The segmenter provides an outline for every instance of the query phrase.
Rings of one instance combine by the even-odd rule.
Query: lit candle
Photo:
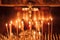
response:
[[[24,21],[21,21],[22,25],[22,29],[24,32]]]
[[[33,11],[38,11],[40,9],[36,8],[33,8]]]
[[[12,21],[9,22],[12,24]]]
[[[33,36],[34,40],[35,40],[35,32],[36,34],[35,30]]]
[[[34,21],[38,20],[37,19],[35,15],[34,17]]]
[[[41,40],[41,32],[39,30],[39,40]]]
[[[32,27],[31,21],[29,21],[29,28],[31,31],[31,25]]]
[[[48,34],[50,31],[50,23],[48,23]]]
[[[45,20],[43,16],[42,18],[43,22]]]
[[[50,17],[51,21],[51,40],[52,40],[52,36],[53,28],[53,21],[52,23],[53,19],[51,18]]]
[[[16,27],[21,29],[21,20],[18,18],[19,19],[17,25],[19,27]]]
[[[9,25],[10,27],[10,37],[12,33],[12,22],[11,20]]]
[[[6,24],[6,28],[8,26],[7,22]]]
[[[43,40],[43,20],[41,21],[42,33],[42,40]]]
[[[6,22],[6,26],[7,32],[8,34],[8,24]]]
[[[19,29],[21,29],[21,25],[19,24],[18,28],[19,26]]]
[[[39,30],[39,35],[41,35],[41,32]]]
[[[48,40],[49,40],[49,35],[50,37],[49,33],[50,35],[50,23],[48,23]]]
[[[39,31],[40,31],[40,29],[38,21],[36,21],[36,30]]]

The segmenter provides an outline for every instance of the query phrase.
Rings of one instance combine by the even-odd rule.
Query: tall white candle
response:
[[[50,23],[48,23],[48,40],[49,40],[50,32]]]
[[[51,40],[52,40],[53,28],[53,19],[51,17]]]
[[[6,22],[6,26],[7,32],[8,34],[8,24]]]

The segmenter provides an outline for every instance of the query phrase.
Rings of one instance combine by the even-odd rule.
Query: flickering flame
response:
[[[12,25],[12,20],[10,22]]]
[[[6,28],[8,26],[7,22],[6,24]]]
[[[20,24],[19,27],[20,28],[21,28]]]
[[[50,25],[49,21],[48,24],[49,25]]]
[[[53,18],[50,16],[49,18],[50,18],[52,22]]]
[[[39,35],[41,35],[41,32],[39,32]]]

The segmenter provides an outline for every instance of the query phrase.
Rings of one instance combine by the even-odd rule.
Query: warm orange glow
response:
[[[33,16],[31,15],[30,13],[29,17]]]
[[[20,24],[19,27],[20,28],[21,28]]]
[[[36,32],[34,31],[33,36],[35,40],[35,36]]]
[[[53,19],[54,18],[51,18],[51,22]]]
[[[31,21],[29,21],[29,25],[31,25]]]
[[[11,24],[8,25],[11,26]]]
[[[41,20],[40,16],[38,19],[39,20]]]
[[[23,12],[25,9],[26,8],[22,8]]]
[[[23,11],[27,11],[29,8],[22,8]]]
[[[50,25],[49,21],[48,24],[49,25]]]
[[[26,13],[26,18],[25,18],[27,22],[28,20],[28,13]]]
[[[47,22],[49,19],[50,18],[46,18]]]
[[[36,25],[36,30],[40,31],[40,25],[38,21],[36,21],[35,27]]]
[[[43,21],[40,22],[43,23]]]
[[[17,23],[18,23],[17,19],[16,22]]]
[[[38,26],[38,22],[36,20],[36,26]]]
[[[45,20],[43,16],[42,18],[43,22]]]
[[[37,20],[35,16],[34,19],[35,22]]]
[[[29,21],[29,27],[31,31],[31,21]]]
[[[36,33],[34,30],[34,35]]]
[[[17,17],[21,16],[20,15],[20,12],[17,12]]]
[[[25,19],[26,15],[25,12],[24,14],[23,12],[23,18],[25,21],[26,17]]]
[[[21,21],[22,25],[21,25],[24,30],[24,21]]]
[[[25,8],[26,12],[29,8]]]
[[[26,17],[26,21],[28,21],[28,17]]]
[[[8,26],[7,22],[6,24],[6,28]]]
[[[49,18],[50,18],[52,22],[53,18],[50,16]]]
[[[33,11],[38,11],[38,8],[33,8]]]
[[[24,24],[24,21],[21,21],[22,24]]]
[[[29,13],[31,13],[31,10],[29,10]]]
[[[19,17],[17,20],[20,22],[20,21]]]
[[[12,20],[10,22],[12,25]]]
[[[41,35],[41,32],[39,32],[39,35]]]

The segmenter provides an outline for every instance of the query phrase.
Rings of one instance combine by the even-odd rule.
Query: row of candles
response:
[[[18,35],[18,28],[19,28],[24,31],[24,21],[22,20],[22,21],[19,21],[19,19],[18,20],[16,20],[17,34]],[[37,31],[38,30],[40,35],[40,26],[42,27],[42,34],[43,34],[43,23],[44,23],[44,18],[42,18],[43,20],[41,20],[41,25],[37,25],[40,24],[38,21],[35,21],[35,23],[36,24],[35,26]],[[13,21],[10,21],[10,24],[8,24],[6,23],[7,32],[8,32],[8,25],[9,25],[10,28],[10,35],[12,34],[12,25],[13,25]],[[51,20],[51,34],[52,34],[52,27],[53,27],[53,22],[52,21],[53,19],[50,17]],[[29,26],[31,31],[32,30],[32,22],[31,21],[29,21]],[[48,22],[48,32],[50,31],[49,29],[50,29],[49,25],[50,26],[50,23]],[[42,36],[42,38],[44,37]],[[35,34],[35,31],[34,34]],[[50,21],[48,20],[48,21]],[[53,40],[51,39],[51,40]],[[48,37],[49,38],[49,37]]]
[[[20,27],[24,27],[24,20],[21,20],[20,22],[19,18],[17,21],[16,19],[16,27],[17,25],[20,29]],[[41,25],[38,24],[42,24],[44,22],[44,18],[42,18],[41,23],[39,21],[35,21],[36,26],[35,24],[36,28]],[[9,24],[6,23],[6,27],[7,27],[9,26],[7,25],[12,26],[13,22],[11,20]],[[33,21],[30,20],[29,22],[28,20],[29,26],[33,25]],[[51,27],[52,25],[52,21],[53,19],[51,17]],[[48,21],[48,27],[50,24]],[[47,20],[49,21],[49,19]]]
[[[43,25],[45,20],[48,21],[48,31],[50,31],[49,28],[50,30],[49,26],[50,28],[50,23],[51,25],[51,34],[52,34],[53,22],[52,23],[53,19],[51,16],[47,18],[44,18],[44,14],[42,9],[41,13],[42,11],[42,15],[41,15],[40,14],[38,9],[39,8],[32,8],[32,5],[29,5],[29,8],[25,8],[21,9],[24,11],[22,18],[23,16],[23,20],[21,19],[20,14],[18,11],[17,16],[18,18],[16,22],[17,32],[17,36],[18,34],[18,28],[19,28],[24,31],[24,29],[25,23],[23,22],[29,23],[28,24],[29,28],[29,30],[32,30],[32,25],[34,25],[37,31],[38,29],[39,32],[39,36],[40,34],[40,27],[42,27],[42,40],[43,40]],[[12,26],[13,22],[11,20],[9,25],[8,23],[7,25],[6,23],[7,33],[8,31],[8,25],[10,26],[10,36],[12,32]],[[32,19],[32,11],[34,11],[34,17]],[[36,12],[37,14],[37,12],[35,11],[38,11],[38,14],[39,15],[38,18]],[[28,18],[28,13],[26,13],[29,12],[29,16]],[[41,16],[41,17],[40,19],[40,15]],[[33,33],[35,34],[35,32]],[[49,32],[48,34],[50,34]],[[33,36],[35,37],[35,35]],[[19,19],[19,17],[20,17],[20,18]],[[39,20],[38,21],[38,19],[39,19]],[[26,22],[27,21],[29,22]],[[49,22],[50,21],[52,22]],[[48,38],[49,38],[49,37],[48,36]],[[52,40],[52,39],[51,38],[51,40]],[[26,12],[25,12],[25,11],[26,11]]]
[[[46,40],[52,40],[50,39],[55,40],[60,40],[60,35],[55,33],[56,34],[52,34],[52,39],[50,34],[50,38],[46,38],[49,37],[49,33],[47,36],[46,32],[44,38]]]

